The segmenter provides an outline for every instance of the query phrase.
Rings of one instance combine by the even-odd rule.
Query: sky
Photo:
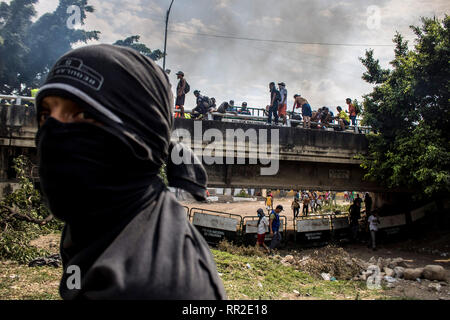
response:
[[[177,83],[175,72],[182,70],[192,90],[186,97],[185,109],[190,110],[195,104],[195,98],[192,92],[197,88],[204,95],[216,98],[218,104],[224,101],[234,100],[237,106],[246,101],[249,107],[264,107],[270,102],[268,82],[285,82],[288,93],[288,110],[292,109],[294,93],[300,94],[308,100],[314,110],[323,106],[329,106],[333,111],[337,105],[345,106],[345,97],[362,100],[362,95],[372,92],[372,86],[360,78],[365,70],[358,58],[363,57],[367,49],[374,49],[375,57],[380,60],[382,67],[387,67],[394,56],[393,36],[397,30],[413,45],[414,35],[409,25],[420,25],[420,16],[443,18],[445,14],[450,14],[450,0],[373,0],[369,1],[341,0],[277,0],[174,0],[169,20],[166,66],[171,72],[169,76],[174,94]],[[88,0],[89,4],[94,6],[96,12],[88,14],[83,29],[101,31],[100,40],[88,43],[112,43],[132,35],[141,35],[141,42],[153,49],[164,49],[165,15],[171,0]],[[40,0],[36,7],[39,16],[56,8],[58,0]],[[162,59],[156,63],[162,66]]]

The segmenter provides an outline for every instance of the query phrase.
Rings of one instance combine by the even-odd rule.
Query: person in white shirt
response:
[[[371,240],[368,247],[372,246],[373,251],[377,250],[376,249],[376,243],[375,241],[376,237],[376,233],[378,230],[379,218],[373,213],[372,212],[368,219],[369,226],[369,230],[371,235],[370,241]]]
[[[257,234],[257,245],[258,249],[261,245],[269,254],[270,250],[264,242],[266,232],[269,225],[269,222],[267,218],[264,214],[264,210],[260,208],[260,209],[256,210],[259,218],[257,226],[258,229]]]

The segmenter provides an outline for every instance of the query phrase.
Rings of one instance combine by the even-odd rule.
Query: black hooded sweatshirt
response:
[[[158,176],[161,165],[167,163],[167,176],[170,186],[183,188],[199,199],[205,198],[207,177],[204,169],[189,148],[180,144],[175,145],[170,142],[173,120],[172,111],[173,99],[167,75],[153,61],[131,49],[109,45],[97,45],[83,47],[69,52],[57,61],[36,98],[38,116],[42,107],[42,100],[47,96],[59,96],[75,101],[101,125],[89,123],[62,123],[51,117],[39,128],[36,138],[38,150],[41,186],[51,212],[65,222],[60,248],[64,271],[60,285],[60,295],[65,299],[226,299],[225,292],[208,245],[198,231],[187,220],[185,211]],[[175,165],[171,160],[172,151],[191,159],[191,163]],[[76,286],[75,269],[80,271],[81,281]]]

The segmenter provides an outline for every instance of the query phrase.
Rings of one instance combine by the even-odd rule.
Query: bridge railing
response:
[[[35,99],[34,97],[21,96],[7,95],[0,95],[0,103],[2,100],[9,101],[9,103],[5,103],[5,104],[16,105],[22,105],[22,101],[28,101],[34,103]],[[14,104],[10,103],[13,102],[14,102]]]
[[[256,124],[267,123],[267,110],[260,108],[250,107],[246,108],[251,112],[251,115],[243,114],[239,114],[240,107],[238,107],[238,113],[232,113],[229,112],[225,113],[213,112],[207,114],[207,120],[217,120],[235,122],[255,123]],[[0,103],[4,100],[10,102],[6,105],[22,105],[24,100],[33,103],[35,102],[35,98],[26,96],[4,95],[0,95]],[[357,133],[368,133],[372,130],[370,126],[357,126],[350,125],[346,127],[346,131],[349,131]],[[303,126],[303,120],[292,119],[292,112],[288,112],[290,119],[287,119],[286,127],[290,127]],[[334,130],[340,128],[339,124],[331,123],[325,126],[325,130],[336,131]],[[318,122],[310,122],[312,126],[322,125]],[[175,113],[180,113],[180,110],[174,110]],[[356,123],[361,120],[358,118]],[[184,112],[190,114],[190,112]]]
[[[227,122],[238,122],[258,124],[267,124],[267,116],[260,116],[231,113],[229,112],[225,113],[215,112],[207,113],[206,120],[217,120]],[[371,126],[359,126],[347,125],[345,131],[347,131],[366,134],[372,131]],[[304,123],[303,120],[287,119],[286,127],[302,127]],[[335,129],[339,130],[341,128],[339,124],[335,123],[330,123],[325,126],[325,130],[332,131],[336,131]],[[319,122],[309,122],[313,126],[323,125]],[[175,110],[174,113],[180,113],[180,110]],[[189,112],[185,111],[185,113],[192,114]],[[265,111],[260,109],[258,110]]]

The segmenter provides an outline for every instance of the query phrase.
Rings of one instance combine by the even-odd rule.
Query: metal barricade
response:
[[[338,215],[334,214],[332,215],[331,216],[331,229],[332,237],[333,241],[350,240],[351,234],[351,233],[348,214],[340,214]]]
[[[244,244],[249,245],[255,245],[257,238],[257,228],[258,230],[257,223],[260,217],[256,216],[247,216],[242,218],[242,237]],[[287,216],[280,216],[280,227],[279,231],[283,234],[282,238],[282,242],[286,242],[287,230]],[[272,240],[272,235],[271,237],[268,227],[267,229],[265,239],[268,242]]]
[[[407,227],[406,214],[403,214],[387,216],[379,217],[379,222],[377,235],[383,240],[397,238],[403,234]]]
[[[242,218],[240,215],[217,211],[198,208],[191,208],[189,215],[193,225],[197,228],[209,244],[215,245],[224,239],[232,242],[236,242],[240,240],[240,234],[242,226]]]
[[[331,215],[313,215],[309,216],[303,216],[295,218],[294,221],[295,241],[302,244],[309,245],[320,245],[325,244],[329,242],[331,238]]]

